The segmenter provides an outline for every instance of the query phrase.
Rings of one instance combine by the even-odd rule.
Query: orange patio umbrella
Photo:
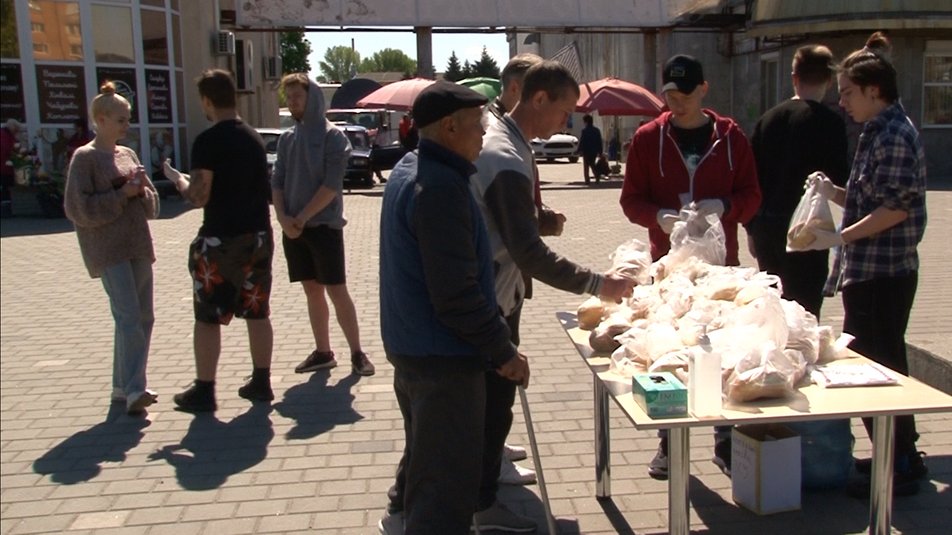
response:
[[[412,109],[413,103],[419,93],[434,82],[434,80],[419,78],[414,78],[390,83],[372,92],[357,102],[357,107],[375,107],[395,110],[408,111]]]
[[[660,114],[664,104],[655,94],[640,85],[613,77],[609,77],[598,80],[579,84],[580,96],[575,110],[587,113],[596,112],[601,115],[632,116],[638,115],[649,116],[656,116]]]

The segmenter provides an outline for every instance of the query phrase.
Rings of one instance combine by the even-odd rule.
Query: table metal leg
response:
[[[608,389],[600,379],[594,376],[594,410],[595,444],[596,492],[596,498],[608,498],[611,494],[610,459],[609,397]]]
[[[894,416],[887,415],[874,417],[873,422],[872,466],[870,496],[870,519],[869,534],[874,535],[888,535],[891,531],[894,443]]]
[[[689,454],[690,446],[690,428],[670,428],[668,438],[669,483],[669,534],[674,535],[686,535],[690,533],[689,500],[688,502],[690,462]]]

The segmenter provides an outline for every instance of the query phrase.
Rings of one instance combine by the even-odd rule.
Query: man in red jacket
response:
[[[711,110],[702,108],[702,102],[710,87],[704,79],[701,63],[691,56],[677,54],[666,62],[662,75],[662,92],[669,110],[637,130],[630,145],[620,203],[629,221],[648,228],[652,259],[656,260],[668,253],[670,246],[669,236],[681,208],[693,203],[699,212],[718,215],[724,228],[726,241],[726,265],[738,265],[738,223],[747,223],[758,210],[761,197],[753,152],[745,135],[733,119],[719,116]],[[730,427],[716,427],[714,463],[729,476],[731,460]],[[667,430],[661,430],[659,450],[649,466],[649,475],[657,479],[668,479]]]
[[[662,92],[669,110],[637,130],[631,142],[620,201],[623,211],[630,221],[648,228],[652,256],[655,261],[670,250],[669,234],[681,208],[694,201],[700,212],[717,214],[725,230],[728,265],[739,265],[737,227],[751,219],[758,209],[761,199],[755,162],[749,142],[739,126],[733,119],[717,115],[714,111],[702,108],[702,101],[710,88],[704,79],[701,63],[691,56],[677,55],[670,59],[664,67]]]

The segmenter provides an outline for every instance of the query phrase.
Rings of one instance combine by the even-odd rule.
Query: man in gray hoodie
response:
[[[301,282],[307,299],[309,319],[317,348],[295,370],[298,374],[335,367],[337,363],[329,340],[329,310],[325,296],[329,296],[350,349],[352,372],[361,375],[374,375],[374,365],[361,348],[356,310],[346,286],[343,227],[346,223],[343,214],[342,184],[351,147],[347,137],[325,118],[326,109],[322,90],[303,73],[290,73],[281,82],[289,110],[295,121],[295,126],[282,134],[278,141],[277,156],[272,175],[272,195],[277,218],[283,232],[283,245],[291,282]]]

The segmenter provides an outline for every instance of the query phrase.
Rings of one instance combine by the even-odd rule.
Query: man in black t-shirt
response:
[[[837,185],[843,187],[849,174],[847,142],[844,120],[821,102],[832,82],[833,58],[829,48],[819,45],[808,45],[799,48],[793,58],[792,73],[795,96],[767,111],[757,123],[751,140],[757,164],[759,181],[763,199],[757,215],[747,226],[752,255],[756,257],[760,269],[777,275],[781,278],[784,298],[796,301],[819,318],[823,299],[822,290],[828,274],[828,250],[787,253],[785,249],[788,226],[803,191],[803,186],[808,174],[821,170]]]
[[[193,296],[195,320],[194,339],[197,379],[189,389],[172,397],[178,409],[188,412],[214,411],[217,407],[214,389],[217,365],[220,353],[220,325],[227,325],[234,316],[246,319],[253,364],[252,380],[238,390],[239,396],[252,401],[272,401],[274,397],[270,382],[273,337],[269,303],[272,279],[273,240],[268,202],[270,192],[264,143],[260,136],[238,116],[236,108],[236,90],[234,81],[227,71],[212,69],[204,72],[197,84],[204,112],[214,124],[196,138],[191,151],[192,172],[185,176],[165,162],[165,174],[190,203],[204,208],[203,223],[189,249],[189,270],[193,279]]]

